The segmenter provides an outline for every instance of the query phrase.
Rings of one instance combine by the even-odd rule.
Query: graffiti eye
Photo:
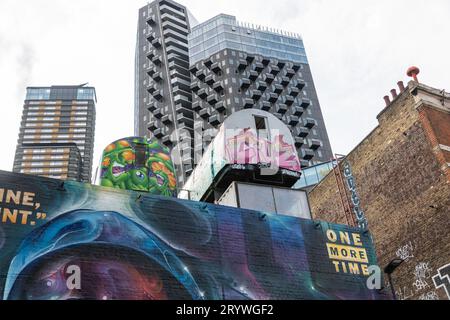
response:
[[[137,177],[142,180],[146,177],[145,176],[142,172],[138,171],[137,170],[136,175]]]

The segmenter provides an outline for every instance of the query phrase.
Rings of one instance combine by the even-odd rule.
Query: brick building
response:
[[[384,268],[393,258],[401,258],[405,261],[392,273],[393,285],[399,299],[450,299],[450,235],[449,231],[450,205],[450,95],[442,91],[411,80],[406,88],[399,81],[400,95],[392,90],[393,102],[386,96],[386,107],[377,117],[380,124],[339,163],[339,171],[333,169],[310,193],[310,203],[313,218],[333,222],[347,223],[345,207],[355,222],[355,211],[359,210],[360,222],[365,220],[374,239],[380,266]]]

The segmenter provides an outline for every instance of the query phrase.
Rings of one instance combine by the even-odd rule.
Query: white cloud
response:
[[[448,43],[450,2],[446,0],[427,1],[423,0],[368,0],[364,1],[354,0],[328,1],[322,0],[283,0],[271,1],[249,0],[191,0],[183,2],[200,22],[220,13],[236,15],[239,20],[299,33],[303,36],[333,150],[338,153],[347,153],[376,126],[376,114],[385,106],[382,97],[395,87],[397,80],[406,80],[405,69],[414,63],[422,69],[421,80],[429,85],[448,88],[450,83],[450,48]],[[134,54],[138,8],[145,5],[145,1],[67,0],[53,0],[27,1],[1,0],[0,5],[0,86],[2,115],[0,119],[0,132],[4,146],[0,163],[0,169],[11,170],[13,161],[26,85],[77,84],[87,82],[96,87],[98,96],[95,147],[95,167],[104,146],[115,139],[133,134]]]

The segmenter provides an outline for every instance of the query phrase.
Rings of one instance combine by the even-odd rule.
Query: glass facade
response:
[[[331,161],[303,169],[302,168],[302,173],[301,177],[298,181],[293,187],[293,189],[297,189],[309,187],[318,184],[333,168],[333,162]]]
[[[75,87],[53,86],[55,87],[39,88],[27,88],[26,100],[92,100],[96,101],[96,97],[95,88],[91,87]]]
[[[193,28],[188,38],[189,42],[189,56],[191,65],[210,56],[215,53],[226,48],[238,50],[254,54],[259,54],[264,56],[306,64],[308,63],[303,42],[300,36],[292,33],[273,31],[268,28],[241,23],[233,16],[221,14]]]

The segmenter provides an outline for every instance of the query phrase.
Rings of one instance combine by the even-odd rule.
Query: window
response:
[[[270,148],[267,148],[265,141],[269,141],[270,139],[270,134],[268,128],[267,118],[266,117],[256,116],[255,114],[254,118],[257,137],[257,142],[258,146],[257,148],[258,152],[264,152],[264,155],[266,155],[270,156]],[[266,150],[263,149],[266,148]]]

